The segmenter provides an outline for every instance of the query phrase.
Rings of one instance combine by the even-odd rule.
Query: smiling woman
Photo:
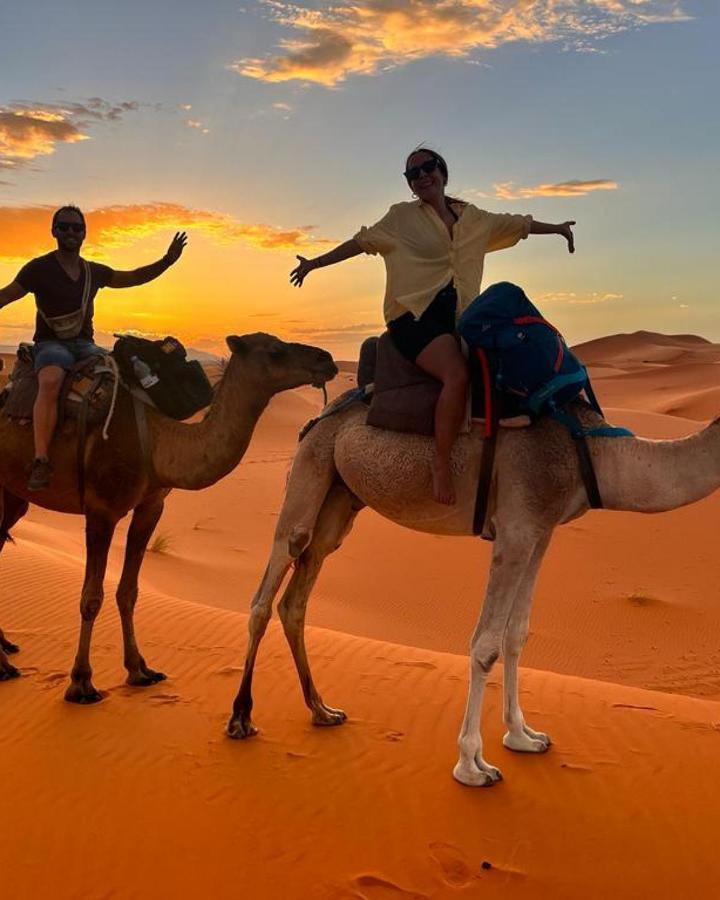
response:
[[[435,434],[436,450],[432,465],[434,496],[439,503],[454,504],[455,496],[449,458],[464,415],[469,373],[455,334],[457,318],[480,291],[485,253],[510,247],[531,234],[559,234],[566,238],[571,253],[574,249],[571,221],[556,225],[533,221],[532,216],[490,213],[445,193],[450,171],[444,158],[436,151],[422,147],[410,153],[402,173],[416,200],[392,205],[386,215],[371,227],[362,227],[355,236],[328,253],[311,260],[299,256],[300,264],[291,272],[291,281],[299,287],[312,270],[346,260],[362,253],[382,255],[386,268],[384,315],[390,336],[400,353],[443,384],[435,412]]]

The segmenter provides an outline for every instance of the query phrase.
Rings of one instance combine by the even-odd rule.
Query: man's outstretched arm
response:
[[[187,242],[186,232],[176,233],[165,256],[153,263],[130,271],[114,271],[108,286],[112,288],[127,288],[144,284],[157,278],[179,259]]]
[[[17,281],[13,281],[4,288],[0,290],[0,308],[1,308],[21,298],[27,294],[27,290]]]

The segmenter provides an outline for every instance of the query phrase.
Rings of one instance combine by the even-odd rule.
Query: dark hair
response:
[[[421,146],[412,151],[407,157],[405,165],[405,171],[407,171],[411,157],[419,153],[425,153],[438,162],[438,165],[446,183],[447,183],[449,177],[447,163],[441,155],[435,151],[425,147]],[[409,179],[405,176],[409,186],[410,184]]]
[[[61,213],[70,212],[77,214],[82,220],[84,226],[85,224],[85,218],[81,210],[76,206],[71,204],[69,205],[65,205],[57,209],[54,213],[52,219],[52,228],[55,227],[57,220]]]
[[[444,178],[445,185],[447,184],[449,176],[447,163],[443,157],[438,152],[423,146],[421,146],[414,149],[407,157],[405,165],[405,171],[407,171],[409,162],[412,156],[421,153],[425,153],[437,161],[440,170]],[[465,203],[458,198],[445,195],[447,203]],[[406,180],[409,187],[412,184],[406,174]]]

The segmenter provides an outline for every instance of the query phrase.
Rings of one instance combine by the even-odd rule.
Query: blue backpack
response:
[[[546,320],[518,286],[503,281],[488,288],[471,303],[460,317],[457,329],[472,351],[477,351],[485,372],[489,368],[493,371],[495,386],[501,393],[512,395],[519,409],[535,417],[548,414],[563,424],[576,436],[627,436],[632,433],[624,429],[605,427],[586,430],[578,419],[565,409],[566,404],[584,392],[592,408],[602,416],[602,411],[595,396],[585,367],[569,349],[559,331]]]

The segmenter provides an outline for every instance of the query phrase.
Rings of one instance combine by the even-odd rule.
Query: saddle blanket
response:
[[[67,373],[58,402],[60,417],[78,418],[85,396],[88,400],[88,422],[102,422],[109,410],[112,400],[114,379],[113,370],[103,356],[92,356],[77,363]],[[20,344],[17,358],[8,383],[0,395],[0,408],[5,416],[16,421],[31,423],[34,405],[38,390],[38,381],[34,366],[33,347],[29,344]]]

